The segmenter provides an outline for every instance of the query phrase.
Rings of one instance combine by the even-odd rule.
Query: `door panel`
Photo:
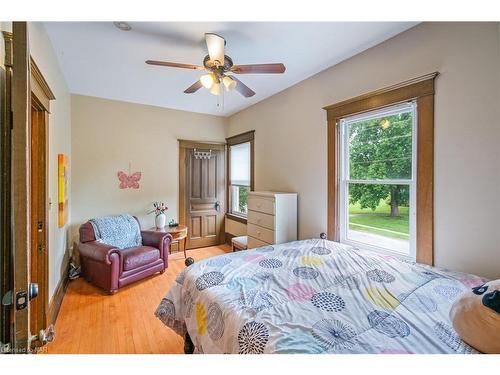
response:
[[[11,112],[10,94],[11,90],[12,66],[11,56],[12,44],[12,35],[1,34],[0,37],[1,48],[5,57],[5,70],[0,67],[0,97],[1,109],[0,128],[1,132],[0,153],[0,188],[1,192],[0,197],[0,298],[4,296],[8,291],[12,289],[11,280],[11,213]],[[11,306],[0,305],[0,341],[4,343],[10,342],[10,314]]]
[[[214,206],[214,203],[212,202],[204,202],[201,200],[195,199],[197,200],[192,200],[191,205],[191,212],[208,211],[212,210]]]
[[[12,114],[13,118],[12,137],[12,184],[15,188],[12,193],[13,247],[13,283],[14,305],[12,312],[13,331],[11,335],[11,344],[16,352],[28,352],[30,345],[30,321],[28,297],[28,289],[30,277],[29,262],[30,234],[30,208],[29,204],[30,178],[30,163],[29,152],[30,148],[31,102],[30,75],[30,67],[27,22],[13,22],[13,63],[12,96]],[[16,305],[16,299],[25,303]]]
[[[180,197],[181,222],[188,223],[188,233],[187,248],[193,248],[217,245],[223,241],[225,194],[225,145],[217,145],[218,150],[213,144],[203,144],[197,143],[196,150],[201,151],[211,151],[211,157],[203,157],[195,151],[194,147],[183,147],[181,142],[180,157]]]
[[[207,165],[206,178],[206,198],[217,199],[217,162],[216,158],[212,158],[205,161]]]
[[[32,283],[37,283],[39,287],[39,296],[30,303],[30,329],[32,333],[37,333],[47,327],[48,295],[48,256],[47,251],[48,247],[47,240],[48,216],[48,186],[47,171],[48,121],[47,112],[40,106],[36,103],[36,98],[32,98],[31,121],[31,198],[30,206],[31,208],[31,243],[30,258],[31,262],[30,269]]]
[[[189,237],[192,239],[197,239],[202,237],[202,232],[201,234],[202,226],[201,222],[203,217],[199,216],[191,216],[191,225],[187,227],[189,227],[189,233],[190,233]]]
[[[216,236],[217,234],[217,215],[213,215],[209,216],[208,215],[204,218],[206,218],[206,232],[205,236]]]
[[[191,179],[191,199],[200,198],[202,197],[202,193],[201,189],[202,183],[202,165],[201,160],[194,160],[190,159],[191,167],[188,171],[190,171]]]

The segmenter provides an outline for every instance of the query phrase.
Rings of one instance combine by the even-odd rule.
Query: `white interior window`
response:
[[[341,119],[339,127],[340,146],[339,205],[340,241],[354,246],[415,259],[416,249],[416,206],[415,202],[416,174],[416,102],[409,102]]]
[[[246,216],[247,212],[247,199],[250,188],[250,142],[238,144],[230,147],[230,189],[231,213],[239,215]]]

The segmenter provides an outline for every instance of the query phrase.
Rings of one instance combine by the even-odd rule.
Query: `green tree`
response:
[[[412,131],[412,112],[407,112],[382,118],[374,119],[349,124],[349,159],[350,179],[360,180],[371,179],[411,179]],[[399,206],[407,206],[409,202],[409,191],[408,186],[404,185],[361,184],[353,183],[349,185],[350,203],[354,204],[358,202],[362,208],[370,208],[374,211],[382,199],[386,199],[391,208],[391,217],[399,216]]]
[[[246,213],[247,211],[247,205],[248,193],[250,189],[249,187],[244,186],[240,186],[239,189],[238,194],[239,192],[239,208],[240,212]]]

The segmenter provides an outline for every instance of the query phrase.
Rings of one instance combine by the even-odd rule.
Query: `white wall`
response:
[[[63,153],[69,156],[69,188],[71,184],[71,121],[70,94],[50,41],[41,23],[29,23],[29,38],[31,55],[35,61],[51,89],[56,99],[50,102],[49,129],[49,198],[52,203],[49,212],[49,299],[51,298],[64,270],[64,265],[67,261],[68,251],[70,245],[68,236],[71,219],[71,211],[72,201],[71,194],[69,194],[69,213],[68,222],[64,228],[58,228],[58,206],[57,202],[58,184],[57,155]]]
[[[435,265],[500,279],[500,82],[499,23],[424,23],[316,75],[280,93],[230,117],[228,137],[255,128],[255,186],[257,190],[276,190],[299,192],[299,238],[315,237],[326,231],[327,215],[327,165],[326,114],[322,107],[374,90],[404,81],[434,71],[441,72],[436,82],[435,113]]]
[[[178,139],[224,142],[227,123],[225,118],[138,104],[77,95],[72,95],[72,153],[73,157],[72,192],[72,223],[74,238],[77,239],[77,231],[80,224],[94,217],[123,213],[128,213],[138,216],[144,229],[154,226],[154,215],[146,215],[155,200],[164,201],[169,208],[167,212],[167,220],[174,218],[178,221],[178,158],[179,154]],[[141,171],[140,189],[119,189],[118,170],[128,172],[130,162],[132,172]]]

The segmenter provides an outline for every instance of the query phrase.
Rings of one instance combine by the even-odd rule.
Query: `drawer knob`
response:
[[[257,231],[257,235],[260,237],[261,236],[261,232],[259,231]]]

